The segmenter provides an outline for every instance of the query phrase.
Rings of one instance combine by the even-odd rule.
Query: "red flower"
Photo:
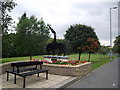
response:
[[[82,61],[82,63],[86,63],[86,61]]]
[[[84,49],[85,49],[85,47],[81,48]]]
[[[56,63],[58,61],[52,61],[52,63]]]

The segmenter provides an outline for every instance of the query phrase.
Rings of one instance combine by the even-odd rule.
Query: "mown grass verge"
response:
[[[91,54],[91,59],[90,60],[92,63],[92,70],[93,70],[103,65],[104,64],[108,63],[109,61],[110,63],[110,58],[107,57],[109,56],[103,57],[99,54]],[[0,63],[4,64],[2,63],[4,63],[16,61],[22,61],[29,60],[29,56],[25,57],[16,57],[8,58],[4,58],[0,59],[1,62]],[[72,54],[68,56],[69,58],[69,60],[78,60],[78,54]],[[81,61],[88,61],[88,54],[82,54],[81,57]],[[43,60],[44,59],[43,55],[39,55],[41,56],[34,56],[32,57],[40,60]],[[112,59],[116,58],[117,57],[113,57]]]

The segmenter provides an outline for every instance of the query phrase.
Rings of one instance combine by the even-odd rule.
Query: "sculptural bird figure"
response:
[[[65,56],[66,48],[66,46],[62,43],[58,43],[56,40],[56,33],[50,26],[49,24],[48,26],[49,28],[54,35],[54,38],[52,42],[46,46],[47,53],[49,56],[51,50],[54,57],[55,53],[55,50],[58,49],[59,50],[58,55],[59,57],[63,51],[63,56]]]

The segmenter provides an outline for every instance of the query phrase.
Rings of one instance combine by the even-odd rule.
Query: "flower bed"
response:
[[[48,69],[49,71],[49,73],[54,74],[60,75],[73,76],[82,77],[86,75],[91,72],[91,62],[81,61],[77,60],[65,61],[60,60],[56,61],[50,62],[46,60],[39,60],[41,61],[45,64],[43,64],[43,69]]]
[[[56,61],[57,60],[50,62],[46,60],[39,60],[40,61],[41,61],[46,64],[51,64],[64,65],[79,65],[85,63],[87,62],[85,61],[76,60],[64,61],[60,60]],[[33,59],[33,61],[35,61],[39,59]]]

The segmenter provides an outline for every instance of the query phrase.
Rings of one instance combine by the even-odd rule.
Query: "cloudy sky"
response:
[[[118,6],[118,1],[120,0],[89,0],[89,3],[88,0],[16,0],[17,6],[12,10],[11,15],[16,22],[18,21],[18,17],[19,17],[25,12],[26,12],[28,16],[34,15],[35,16],[40,19],[42,17],[45,22],[51,24],[52,28],[57,32],[57,38],[59,39],[63,38],[64,35],[69,26],[75,24],[84,24],[90,26],[95,29],[95,31],[102,45],[109,45],[110,37],[109,31],[110,31],[109,27],[110,19],[110,8],[115,7],[113,6]],[[112,13],[111,11],[112,17],[112,41],[114,41],[116,36],[118,36],[118,9],[112,9]],[[51,35],[52,37],[54,36],[52,35]]]

